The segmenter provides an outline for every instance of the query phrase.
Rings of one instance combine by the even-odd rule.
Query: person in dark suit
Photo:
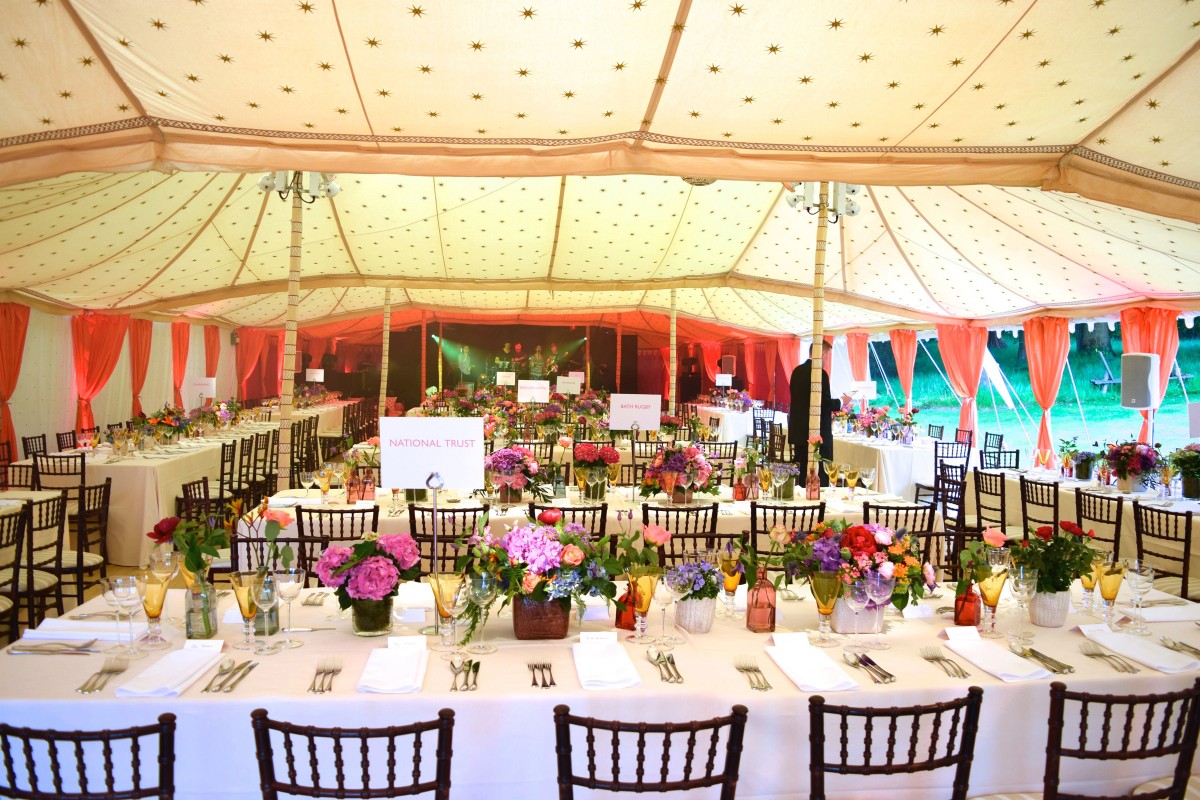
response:
[[[812,358],[794,368],[790,378],[791,403],[788,426],[788,439],[793,448],[793,461],[800,466],[803,474],[807,474],[809,449],[807,443],[810,402]],[[832,461],[833,451],[832,418],[834,412],[839,411],[849,399],[836,400],[831,397],[829,374],[822,371],[822,404],[820,416],[821,458],[826,461]],[[832,348],[822,341],[820,345],[814,343],[813,349],[821,345],[824,364],[832,357]],[[825,468],[821,464],[820,473],[822,486],[828,486],[828,478]]]

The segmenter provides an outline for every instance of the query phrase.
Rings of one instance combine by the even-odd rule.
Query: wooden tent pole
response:
[[[438,385],[440,390],[445,391],[444,378],[444,324],[439,320],[438,327]]]
[[[810,407],[807,434],[800,446],[807,447],[807,438],[820,434],[823,394],[822,390],[823,376],[823,345],[824,335],[823,314],[824,292],[824,276],[828,223],[828,204],[829,182],[821,182],[819,189],[819,208],[817,238],[814,263],[812,309],[812,339],[811,356]]]
[[[292,173],[292,185],[291,236],[289,258],[288,300],[284,339],[280,415],[279,443],[276,490],[291,488],[291,435],[297,326],[302,256],[302,209],[301,188],[304,172],[297,171]]]
[[[591,333],[590,326],[585,326],[585,389],[591,389]]]
[[[426,374],[427,362],[427,326],[423,312],[421,324],[421,359],[420,363],[421,375],[420,379],[421,391],[421,401],[425,400],[425,393],[427,386]]]
[[[616,359],[616,367],[615,386],[618,394],[621,390],[622,348],[623,332],[623,326],[618,323],[617,330]]]
[[[670,314],[669,359],[669,383],[668,413],[674,415],[676,411],[676,404],[677,358],[676,354],[677,340],[677,322],[676,289],[671,289],[670,296],[671,305]]]
[[[386,416],[386,409],[390,348],[391,291],[390,287],[385,288],[382,338],[381,373],[378,407],[379,416]]]

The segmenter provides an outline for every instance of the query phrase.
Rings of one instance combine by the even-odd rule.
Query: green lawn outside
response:
[[[1081,445],[1134,439],[1141,427],[1140,413],[1121,407],[1119,385],[1110,386],[1106,395],[1090,379],[1103,377],[1103,364],[1095,351],[1079,352],[1077,337],[1073,334],[1069,361],[1079,393],[1079,403],[1065,370],[1052,417],[1052,435],[1056,439],[1078,435]],[[1006,446],[1031,454],[1037,435],[1040,410],[1034,401],[1023,351],[1011,335],[1004,335],[999,346],[992,339],[988,348],[1015,389],[1014,402],[1020,396],[1030,416],[1008,409],[984,373],[978,396],[980,432],[1003,432]],[[914,372],[914,404],[921,409],[918,419],[923,431],[926,424],[943,424],[949,437],[958,423],[958,402],[919,343]],[[1154,438],[1169,452],[1193,440],[1187,437],[1187,408],[1179,381],[1172,378],[1163,404],[1157,416]],[[1194,376],[1184,382],[1191,402],[1200,402],[1200,326],[1190,331],[1180,324],[1180,346],[1177,358],[1182,372]],[[873,344],[897,398],[901,395],[890,346],[886,341]],[[1115,355],[1104,353],[1115,378],[1120,378],[1120,326],[1111,338]],[[872,377],[878,382],[878,405],[892,402],[872,356]],[[939,368],[944,371],[936,339],[923,342]]]

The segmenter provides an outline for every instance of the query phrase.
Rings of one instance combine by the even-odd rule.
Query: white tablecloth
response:
[[[166,710],[178,715],[176,778],[180,800],[248,800],[259,796],[249,712],[261,707],[280,720],[331,726],[382,726],[434,718],[441,707],[455,709],[453,795],[465,798],[547,798],[555,795],[552,707],[565,702],[577,714],[636,721],[682,720],[727,714],[735,702],[749,708],[738,796],[758,800],[796,800],[807,797],[808,699],[765,655],[770,638],[745,631],[744,623],[717,620],[710,634],[685,634],[688,641],[673,650],[684,684],[664,684],[640,647],[622,643],[641,679],[639,688],[584,691],[572,666],[571,641],[516,642],[510,620],[493,616],[486,637],[500,652],[483,657],[475,693],[449,693],[451,674],[444,661],[432,653],[422,692],[392,695],[360,693],[354,688],[371,652],[387,641],[353,637],[348,619],[326,620],[336,606],[331,598],[324,607],[293,606],[296,626],[334,626],[336,630],[295,634],[306,646],[264,658],[232,694],[199,694],[211,671],[176,698],[115,698],[115,690],[162,659],[157,653],[135,662],[97,695],[82,697],[73,690],[101,665],[102,656],[0,656],[0,717],[10,724],[63,729],[93,729],[149,723]],[[866,674],[841,663],[839,650],[829,651],[840,669],[859,684],[859,691],[823,694],[829,702],[863,706],[923,704],[962,696],[971,684],[985,689],[969,794],[1041,789],[1050,679],[1007,684],[966,663],[970,680],[952,680],[917,655],[921,646],[940,645],[937,633],[949,623],[938,617],[897,622],[887,637],[893,649],[872,655],[898,678],[894,684],[874,685]],[[1128,676],[1078,653],[1083,636],[1069,627],[1088,620],[1072,615],[1064,629],[1037,629],[1036,648],[1075,666],[1077,673],[1062,677],[1071,688],[1095,692],[1134,693],[1174,690],[1191,685],[1196,673],[1166,675],[1147,668]],[[948,796],[950,775],[941,772],[870,779],[830,776],[830,797],[850,798],[883,791],[897,800],[926,800]],[[1064,772],[1066,788],[1087,793],[1122,793],[1163,771],[1161,765],[1106,763],[1102,785],[1094,773]],[[329,695],[315,696],[306,692],[318,659],[339,658],[344,666]],[[816,624],[815,604],[808,600],[781,603],[786,630],[804,630]],[[775,690],[756,693],[733,667],[736,658],[754,657]],[[531,688],[527,662],[550,661],[558,687],[554,689]],[[1198,645],[1200,637],[1191,623],[1153,624],[1155,631]],[[218,632],[228,643],[239,639],[241,624],[222,624]],[[177,592],[167,599],[166,616],[178,615],[181,601]],[[392,635],[415,635],[418,622],[396,627]],[[950,604],[951,587],[938,599],[924,602],[935,607]],[[606,621],[588,621],[583,630],[610,630]],[[167,636],[178,642],[181,634],[167,624]],[[652,613],[652,633],[660,622],[657,608]],[[99,600],[86,604],[87,610],[103,610]]]
[[[739,444],[739,448],[744,446],[748,438],[753,436],[754,430],[753,416],[752,412],[742,412],[729,409],[709,406],[698,406],[697,412],[701,421],[704,425],[709,425],[711,418],[716,418],[720,420],[718,430],[718,441],[725,442],[735,441]]]
[[[834,436],[834,461],[854,464],[858,467],[876,468],[876,481],[872,488],[899,495],[909,501],[914,499],[915,486],[918,482],[932,487],[934,480],[934,441],[924,437],[914,445],[908,446],[893,442],[855,437]]]

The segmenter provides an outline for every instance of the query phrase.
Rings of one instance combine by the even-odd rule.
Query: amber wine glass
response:
[[[163,637],[161,631],[161,617],[168,586],[179,569],[181,558],[180,554],[172,549],[157,547],[149,555],[149,567],[145,579],[145,588],[142,600],[148,623],[148,633],[141,645],[143,649],[154,650],[168,649],[171,643]]]
[[[858,466],[847,465],[843,473],[847,486],[850,491],[852,497],[860,476],[860,472]]]
[[[1009,551],[1005,548],[989,548],[987,550],[987,570],[978,580],[982,602],[987,610],[987,620],[984,624],[984,629],[980,631],[980,636],[986,638],[1001,638],[1003,634],[996,630],[996,609],[1004,585],[1007,580],[1011,563]]]
[[[1097,583],[1102,565],[1111,560],[1112,556],[1110,552],[1093,551],[1091,566],[1091,571],[1080,575],[1080,580],[1083,591],[1079,611],[1091,615],[1097,609],[1094,601],[1094,590]]]
[[[647,615],[659,580],[662,576],[663,569],[657,566],[635,565],[629,567],[628,572],[630,587],[633,593],[636,618],[636,632],[627,636],[626,641],[635,644],[643,644],[648,645],[655,642],[655,638],[647,633]]]
[[[234,649],[253,650],[263,645],[263,641],[254,639],[254,620],[257,613],[257,605],[255,599],[255,583],[260,579],[257,571],[241,571],[231,573],[230,577],[233,591],[238,603],[243,620],[243,640],[232,645]]]
[[[1101,618],[1106,625],[1113,629],[1117,629],[1114,619],[1115,601],[1121,585],[1125,576],[1126,567],[1124,563],[1116,562],[1106,562],[1098,567],[1098,580],[1102,601],[1102,609]]]
[[[768,465],[763,465],[758,468],[758,478],[761,492],[764,496],[772,489],[772,471]]]
[[[734,602],[735,593],[740,580],[741,571],[740,566],[740,548],[731,542],[718,550],[717,555],[717,565],[723,576],[723,590],[724,608],[721,616],[728,619],[739,619],[743,616],[735,611]]]
[[[831,487],[836,488],[841,474],[842,463],[832,461],[828,463],[827,468],[830,484]]]
[[[826,648],[837,646],[838,642],[830,635],[831,631],[830,621],[837,599],[841,596],[843,584],[837,572],[827,571],[812,574],[810,581],[813,595],[816,602],[819,615],[818,639],[812,643],[816,646]]]

